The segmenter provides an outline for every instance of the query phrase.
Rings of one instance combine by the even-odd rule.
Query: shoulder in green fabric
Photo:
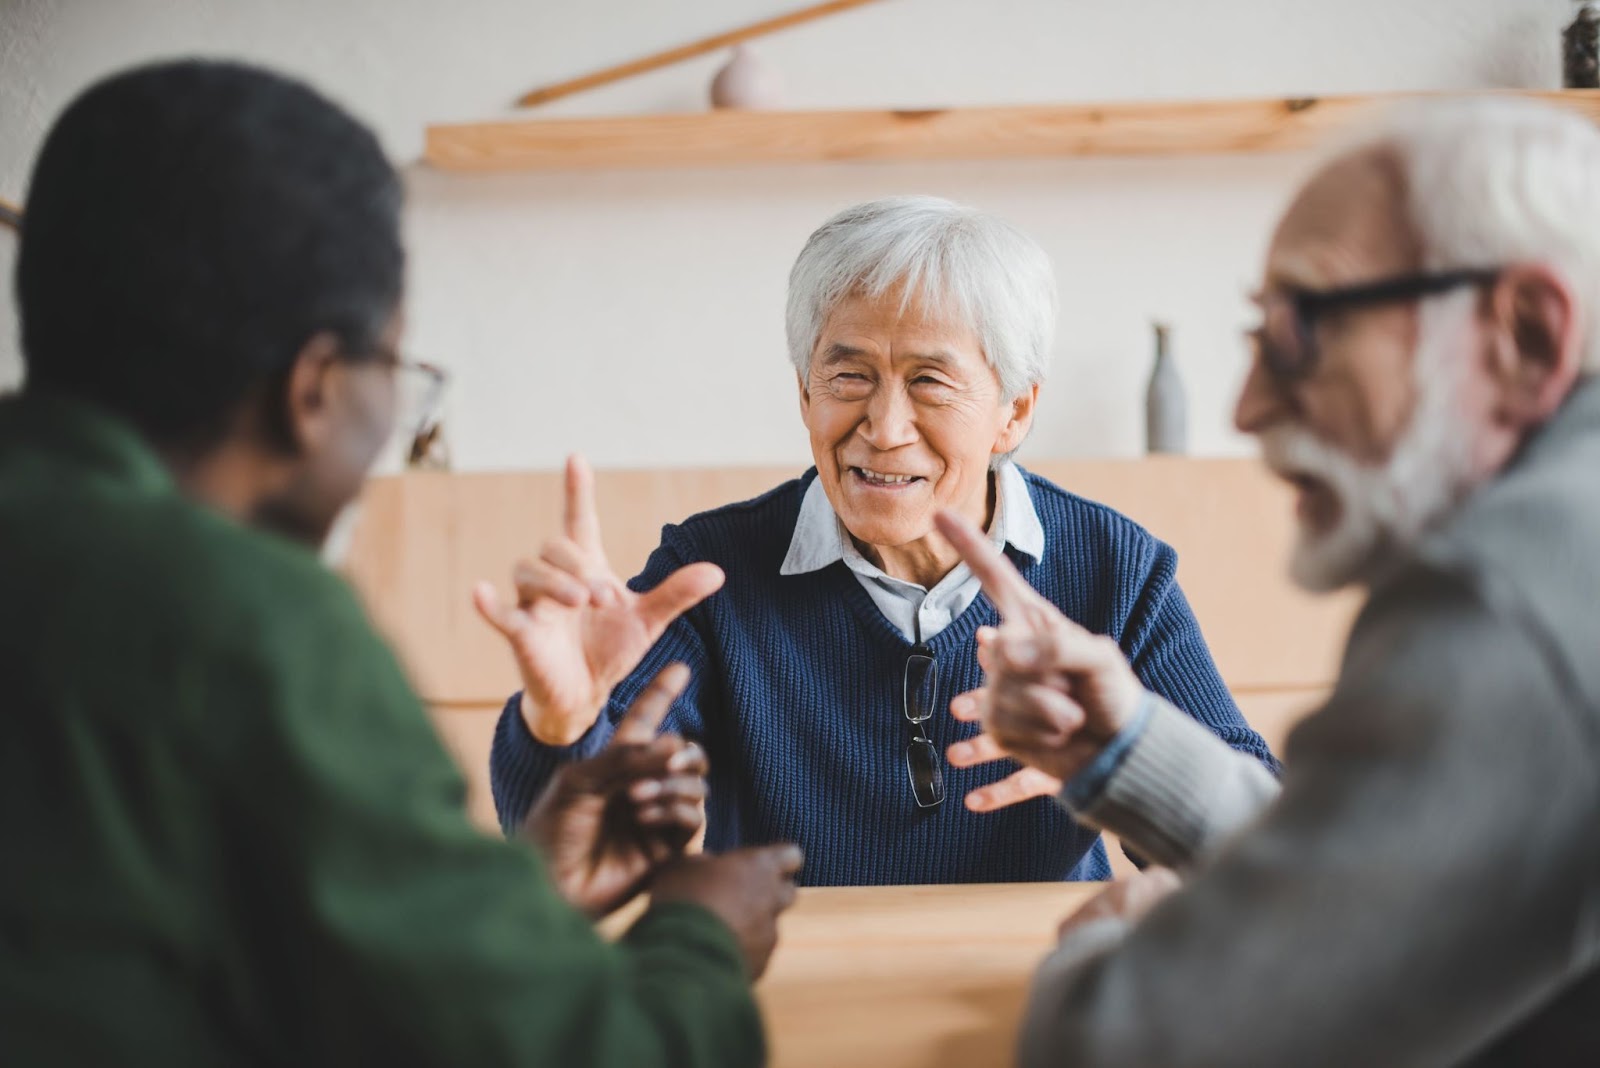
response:
[[[25,644],[57,661],[58,670],[114,669],[140,655],[199,659],[221,650],[264,652],[278,641],[320,627],[371,633],[354,595],[311,551],[281,538],[245,527],[184,497],[154,453],[126,427],[84,405],[62,399],[22,397],[0,402],[0,516],[10,568],[2,583],[12,626]]]

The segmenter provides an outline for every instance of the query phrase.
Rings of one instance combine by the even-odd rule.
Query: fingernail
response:
[[[670,757],[667,765],[670,770],[678,771],[691,766],[697,761],[701,754],[699,748],[691,744]]]
[[[948,757],[953,761],[966,759],[969,754],[970,747],[968,743],[956,743],[951,745],[947,751]]]
[[[596,581],[589,584],[590,593],[595,604],[602,606],[608,606],[614,603],[616,599],[615,592],[608,582]]]
[[[635,800],[647,801],[661,795],[663,788],[663,784],[655,780],[647,780],[635,784],[630,791]]]

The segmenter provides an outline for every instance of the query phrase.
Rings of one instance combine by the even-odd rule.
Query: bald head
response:
[[[1325,289],[1418,270],[1422,261],[1421,244],[1407,211],[1407,184],[1401,163],[1392,149],[1383,146],[1361,148],[1334,159],[1317,171],[1293,200],[1273,235],[1266,267],[1266,285],[1298,289]]]

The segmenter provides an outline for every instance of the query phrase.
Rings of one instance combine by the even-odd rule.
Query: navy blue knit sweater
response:
[[[1007,761],[971,769],[945,768],[947,801],[932,810],[916,807],[904,764],[903,671],[910,645],[881,613],[842,561],[809,575],[779,575],[812,472],[751,501],[730,505],[664,528],[660,546],[630,587],[647,591],[687,562],[711,561],[727,572],[725,588],[677,621],[615,692],[604,716],[571,747],[547,747],[530,736],[519,714],[520,694],[510,699],[498,725],[491,758],[493,793],[503,826],[514,828],[560,763],[592,755],[608,741],[623,711],[661,667],[678,660],[693,668],[692,682],[668,715],[664,729],[701,742],[711,759],[706,846],[712,852],[747,844],[794,840],[806,851],[803,884],[842,885],[1107,879],[1109,864],[1096,832],[1080,827],[1049,797],[988,814],[970,813],[961,802],[966,792],[1015,770]],[[1028,473],[1028,486],[1045,531],[1045,554],[1035,565],[1015,554],[1028,583],[1087,629],[1115,636],[1144,684],[1202,722],[1229,744],[1277,768],[1263,740],[1246,725],[1218,674],[1194,617],[1175,579],[1176,553],[1129,519]],[[930,643],[938,664],[941,703],[982,684],[974,632],[1000,620],[988,598],[981,596]],[[945,713],[926,725],[939,750],[977,731]]]

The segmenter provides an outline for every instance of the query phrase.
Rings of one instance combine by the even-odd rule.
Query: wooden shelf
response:
[[[1461,94],[1383,94],[1352,96],[904,110],[709,112],[659,115],[435,125],[427,130],[424,160],[440,168],[459,171],[556,170],[829,162],[1169,155],[1282,151],[1306,148],[1373,109],[1403,100]],[[1600,90],[1501,91],[1470,95],[1518,96],[1554,102],[1600,120]]]

